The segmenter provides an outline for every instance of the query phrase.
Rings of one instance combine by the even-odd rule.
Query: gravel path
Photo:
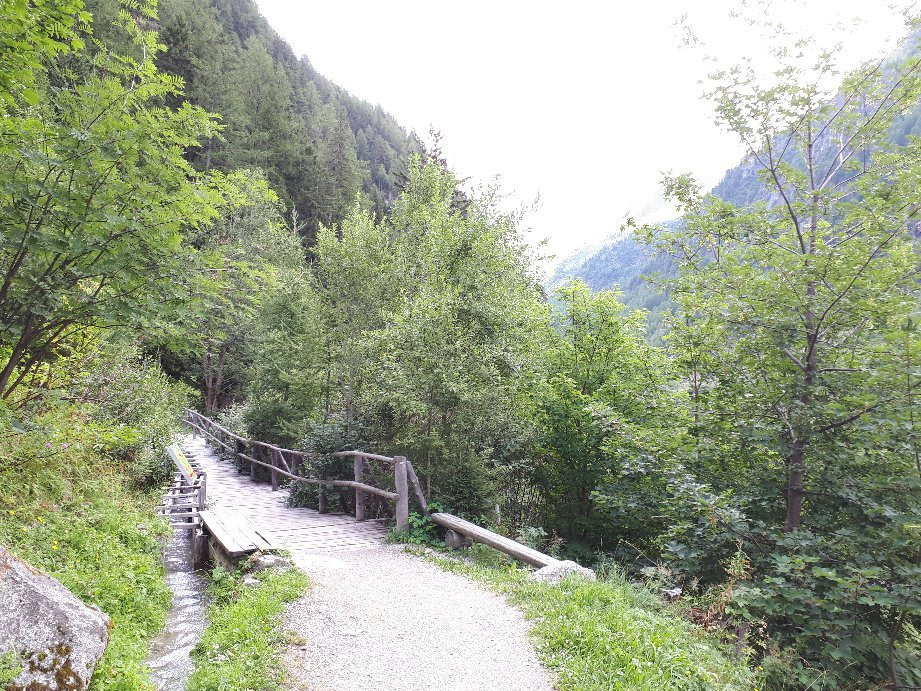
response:
[[[382,689],[431,689],[465,691],[551,691],[552,678],[541,665],[528,639],[528,625],[523,616],[502,598],[461,576],[447,573],[393,545],[381,548],[324,555],[294,554],[294,561],[310,576],[314,584],[309,593],[289,607],[286,626],[305,640],[303,645],[289,647],[286,657],[290,691],[338,691]]]

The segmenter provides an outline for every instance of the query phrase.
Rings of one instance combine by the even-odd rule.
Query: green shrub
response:
[[[181,431],[182,410],[193,399],[192,389],[167,377],[155,362],[139,354],[137,348],[110,342],[93,352],[82,373],[75,381],[69,397],[81,403],[91,403],[92,419],[97,425],[101,450],[123,460],[131,477],[141,486],[154,486],[169,480],[171,469],[165,449]]]

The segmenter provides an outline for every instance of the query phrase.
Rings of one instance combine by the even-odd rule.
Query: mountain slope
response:
[[[261,14],[253,0],[159,0],[154,26],[165,49],[158,58],[159,68],[184,79],[183,99],[221,116],[223,131],[192,154],[194,162],[200,169],[260,168],[288,207],[295,210],[304,235],[310,242],[319,224],[335,224],[343,217],[360,191],[380,215],[396,195],[403,162],[410,152],[422,149],[418,139],[381,108],[352,95],[317,72],[306,57],[298,57]],[[90,0],[87,4],[94,17],[94,33],[106,43],[130,53],[134,47],[113,21],[117,18],[120,0]]]

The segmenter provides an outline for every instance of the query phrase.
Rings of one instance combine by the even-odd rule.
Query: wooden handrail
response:
[[[395,462],[395,458],[366,452],[358,450],[354,450],[352,451],[348,451],[336,452],[330,455],[337,457],[348,457],[359,456],[363,458],[385,462],[389,462],[390,463]]]
[[[187,408],[184,422],[191,429],[197,430],[242,461],[250,463],[251,477],[255,478],[255,466],[262,466],[272,473],[272,489],[277,491],[279,475],[297,482],[321,486],[345,487],[354,489],[356,520],[365,520],[365,495],[370,494],[395,502],[397,530],[408,528],[409,487],[411,486],[422,509],[435,523],[449,530],[498,550],[528,564],[538,567],[558,564],[559,560],[451,514],[443,513],[429,513],[425,496],[418,478],[410,461],[404,456],[389,457],[357,450],[336,452],[330,455],[339,458],[354,458],[354,480],[336,480],[306,477],[296,473],[294,458],[289,466],[285,453],[300,459],[317,456],[309,453],[287,449],[265,442],[248,439],[236,434],[198,412]],[[396,493],[362,482],[365,464],[369,460],[393,464]],[[255,458],[256,449],[266,449],[271,455],[272,463]],[[250,445],[253,455],[246,454],[238,445]],[[217,431],[226,438],[220,438],[212,430]],[[235,441],[233,446],[227,443],[227,439]],[[279,460],[284,467],[278,467]],[[323,503],[321,494],[321,512]]]
[[[243,437],[196,411],[186,408],[183,421],[190,430],[196,430],[241,461],[249,464],[251,477],[255,480],[255,467],[264,467],[270,471],[272,490],[278,490],[279,477],[289,478],[293,481],[312,485],[346,487],[355,489],[356,520],[365,520],[364,499],[369,494],[395,502],[397,528],[402,530],[408,526],[409,485],[412,484],[417,499],[424,512],[428,513],[425,498],[411,464],[405,457],[389,457],[357,450],[332,453],[336,457],[353,457],[355,480],[337,480],[308,477],[297,473],[296,459],[315,458],[315,454],[283,448],[273,444]],[[396,493],[362,482],[365,460],[373,460],[393,464]],[[256,458],[258,449],[268,452],[271,462]],[[245,453],[247,445],[253,450],[249,453]],[[321,512],[323,503],[321,494]]]

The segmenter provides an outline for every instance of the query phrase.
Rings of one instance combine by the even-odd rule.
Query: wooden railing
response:
[[[314,477],[306,460],[318,457],[309,453],[283,448],[269,443],[246,438],[235,433],[194,410],[186,409],[183,422],[190,431],[199,433],[220,447],[229,455],[237,459],[241,467],[248,463],[251,479],[256,480],[256,467],[263,467],[269,471],[272,490],[277,491],[282,477],[297,483],[350,488],[355,491],[355,516],[358,521],[366,520],[366,495],[374,495],[395,503],[396,527],[401,530],[408,526],[409,508],[409,487],[411,486],[422,511],[427,514],[427,502],[416,474],[410,461],[402,456],[390,457],[357,450],[337,452],[331,455],[341,458],[353,457],[354,480]],[[395,491],[391,491],[363,482],[370,461],[393,465]],[[326,511],[324,494],[321,490],[318,494],[318,507],[321,512]]]
[[[270,472],[272,491],[278,490],[280,477],[288,478],[293,482],[324,486],[347,487],[355,491],[355,518],[360,521],[365,520],[366,498],[370,494],[395,502],[396,528],[402,530],[408,527],[410,485],[422,510],[432,521],[458,536],[484,544],[538,568],[558,564],[558,560],[506,537],[483,528],[451,514],[443,513],[429,513],[425,496],[411,462],[404,456],[389,457],[357,450],[336,452],[330,455],[339,458],[353,458],[353,480],[315,477],[305,474],[311,470],[305,460],[318,457],[314,454],[282,448],[275,445],[242,437],[195,411],[186,409],[183,421],[189,430],[201,434],[238,460],[241,468],[244,463],[249,463],[251,478],[256,480],[256,467],[266,468]],[[389,491],[363,482],[370,461],[393,466],[395,492]],[[321,490],[318,494],[319,511],[325,511],[324,494]]]

